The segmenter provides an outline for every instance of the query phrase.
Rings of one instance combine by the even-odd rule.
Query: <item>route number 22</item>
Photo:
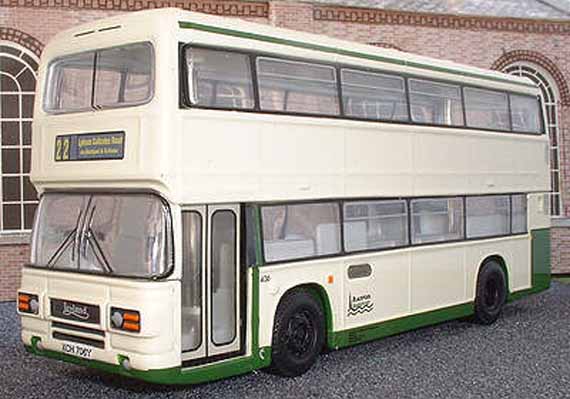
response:
[[[55,160],[58,161],[64,161],[69,160],[70,138],[61,137],[57,137],[56,140],[56,149]]]

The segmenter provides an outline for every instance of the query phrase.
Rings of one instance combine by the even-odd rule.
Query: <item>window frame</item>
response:
[[[511,235],[525,234],[529,234],[529,227],[528,212],[529,206],[528,195],[525,193],[516,193],[510,195],[510,231]],[[513,213],[514,207],[514,197],[518,196],[522,196],[524,200],[525,210],[524,217],[525,215],[525,227],[524,231],[514,232],[514,211]]]
[[[545,126],[543,106],[543,102],[540,95],[534,96],[529,94],[519,93],[507,92],[509,100],[509,106],[511,117],[511,129],[513,133],[520,134],[528,134],[537,136],[545,133],[546,131]],[[538,101],[539,119],[539,132],[534,132],[515,130],[513,124],[512,119],[513,115],[512,106],[512,96],[526,97],[534,99]]]
[[[344,119],[375,122],[398,123],[413,123],[411,120],[411,108],[409,100],[408,89],[409,84],[406,76],[396,73],[378,72],[363,68],[339,66],[337,69],[338,73],[339,86],[339,90],[341,101],[341,107],[342,105],[341,114]],[[389,78],[396,78],[402,80],[403,89],[402,93],[404,94],[406,113],[406,119],[395,119],[371,118],[355,116],[346,114],[344,96],[344,89],[343,85],[348,86],[352,85],[348,83],[344,84],[343,73],[343,72],[349,72],[358,73],[366,75],[379,76]],[[373,88],[377,90],[387,90],[376,87]],[[399,93],[399,92],[395,90],[393,91]]]
[[[463,86],[461,83],[453,84],[449,82],[443,82],[428,78],[407,77],[407,81],[406,92],[408,96],[408,101],[410,109],[410,115],[412,123],[419,125],[437,126],[459,128],[467,127],[466,121],[465,116],[466,118],[465,100],[463,92]],[[462,121],[460,124],[436,124],[423,122],[414,120],[412,109],[412,92],[422,96],[434,97],[439,99],[458,100],[461,108],[460,114]],[[421,83],[425,83],[442,86],[447,86],[453,88],[457,88],[459,93],[459,98],[456,99],[449,97],[438,96],[433,94],[425,93],[411,90],[410,87],[413,80]]]
[[[256,78],[257,74],[252,60],[251,53],[243,50],[236,50],[231,48],[207,46],[187,44],[187,45],[181,47],[180,62],[181,70],[184,70],[183,74],[184,80],[181,79],[181,86],[182,102],[189,107],[194,108],[217,110],[229,110],[243,112],[259,111],[257,109],[259,101],[258,97],[259,95],[256,84]],[[214,106],[197,104],[193,104],[189,88],[195,86],[190,84],[190,78],[188,66],[185,54],[193,49],[199,49],[207,51],[214,51],[230,53],[245,56],[249,70],[251,81],[253,106],[251,107],[238,108],[222,106]]]
[[[389,70],[378,67],[361,66],[344,62],[328,62],[307,57],[300,57],[290,56],[273,52],[248,50],[230,46],[220,46],[179,42],[179,109],[202,109],[241,112],[251,112],[270,115],[295,116],[346,120],[359,122],[392,124],[422,127],[431,127],[470,131],[480,131],[501,134],[539,136],[547,134],[544,128],[543,104],[539,95],[542,126],[542,131],[538,133],[518,132],[511,129],[504,130],[470,127],[467,124],[464,89],[469,88],[499,92],[505,94],[508,99],[511,94],[534,96],[530,94],[497,89],[487,86],[472,84],[465,84],[458,80],[445,79],[394,70]],[[339,115],[318,114],[298,112],[270,111],[260,109],[259,92],[256,63],[257,57],[265,57],[294,62],[298,62],[331,67],[336,69],[337,90],[339,110]],[[249,56],[252,67],[252,71],[254,94],[254,107],[250,109],[222,108],[195,105],[191,104],[188,88],[188,71],[186,67],[184,54],[188,47],[200,48],[239,53]],[[347,116],[344,111],[344,104],[342,90],[342,69],[349,69],[358,72],[393,76],[404,79],[408,118],[407,120],[378,120]],[[409,79],[416,79],[438,84],[459,86],[461,94],[461,104],[463,111],[463,125],[443,125],[412,122],[410,100]],[[511,118],[511,112],[509,107],[509,118]]]
[[[342,221],[341,230],[342,228],[342,246],[343,254],[354,254],[372,252],[387,250],[392,250],[404,248],[411,246],[411,234],[410,229],[411,227],[410,208],[409,204],[410,200],[409,198],[372,198],[370,199],[347,199],[340,201]],[[370,248],[347,250],[345,238],[346,238],[346,233],[345,228],[346,218],[344,210],[347,204],[356,203],[373,203],[376,202],[384,202],[403,203],[406,229],[406,233],[404,238],[405,244],[401,245]]]
[[[37,76],[39,61],[36,55],[17,43],[7,40],[3,45],[0,54],[18,64],[21,69],[15,75],[12,70],[0,68],[12,85],[4,88],[0,100],[5,101],[15,107],[16,114],[5,114],[0,117],[4,137],[0,145],[0,194],[0,208],[1,212],[0,227],[0,240],[7,243],[27,243],[34,223],[34,218],[31,212],[35,213],[39,204],[39,198],[34,185],[30,181],[32,133],[33,103],[37,97],[30,84],[36,89],[40,83]],[[9,172],[3,169],[4,153],[17,152],[17,170]],[[16,198],[4,199],[4,184],[11,183],[16,185],[18,190]],[[7,218],[8,214],[17,214],[18,224]],[[4,208],[12,208],[6,212]],[[26,82],[26,78],[31,79]]]
[[[465,216],[466,212],[465,205],[465,198],[468,196],[433,196],[428,197],[408,198],[408,205],[409,209],[408,211],[409,223],[411,226],[409,246],[431,245],[443,243],[456,242],[461,241],[466,239],[466,230],[465,225],[466,221]],[[414,242],[416,224],[414,222],[414,217],[420,215],[413,212],[413,203],[418,202],[439,201],[447,201],[447,214],[450,215],[449,207],[449,203],[454,200],[459,200],[461,207],[461,214],[460,218],[461,222],[459,233],[459,238],[430,240],[426,241]],[[427,215],[434,214],[432,213],[427,213]]]
[[[286,201],[259,203],[254,204],[259,208],[259,224],[258,228],[260,233],[261,245],[261,265],[267,265],[280,264],[294,262],[300,262],[310,260],[328,258],[340,256],[346,253],[344,242],[344,230],[343,232],[344,216],[341,201],[333,199],[329,200],[306,200]],[[265,238],[263,224],[263,208],[266,207],[280,206],[301,205],[312,205],[314,204],[329,204],[334,205],[338,212],[339,217],[338,222],[339,236],[339,247],[338,252],[326,254],[282,260],[267,261],[265,247]]]
[[[496,238],[514,235],[528,234],[528,206],[526,209],[527,224],[527,228],[525,232],[513,233],[512,225],[513,223],[512,216],[513,214],[512,197],[518,195],[523,195],[526,197],[527,193],[509,193],[505,194],[501,193],[496,194],[495,193],[491,194],[483,194],[477,195],[465,196],[465,236],[466,240],[479,240],[492,238]],[[468,198],[484,198],[488,197],[506,197],[508,201],[507,210],[508,208],[508,215],[507,213],[508,220],[507,224],[508,228],[508,232],[504,234],[497,234],[477,236],[468,237],[467,225],[469,221],[467,213],[468,207]]]
[[[202,284],[205,274],[203,269],[203,265],[205,262],[204,255],[208,256],[205,250],[204,250],[207,243],[204,239],[205,234],[204,217],[200,212],[194,209],[181,209],[181,217],[180,219],[182,243],[181,248],[181,269],[180,280],[182,288],[182,294],[184,289],[188,289],[185,286],[185,249],[185,240],[187,239],[184,216],[185,214],[190,215],[194,214],[198,216],[199,224],[199,239],[200,265],[197,266],[200,271],[199,283],[200,289],[200,326],[199,342],[195,347],[189,348],[182,348],[182,353],[186,353],[194,351],[199,348],[203,343],[203,334],[205,327],[203,320],[203,316],[205,312],[203,298],[204,294]],[[184,301],[181,297],[181,305]],[[183,336],[183,330],[180,335]]]
[[[179,43],[179,103],[181,109],[200,109],[226,111],[243,112],[247,113],[249,112],[264,113],[259,107],[259,93],[257,83],[257,72],[255,66],[255,57],[251,57],[256,53],[246,50],[232,47],[186,43]],[[243,55],[249,60],[250,72],[252,81],[253,95],[254,102],[253,107],[249,108],[215,107],[197,104],[193,104],[189,90],[189,71],[185,55],[187,51],[194,48],[206,50],[235,53]]]
[[[107,47],[92,49],[76,53],[71,53],[60,56],[53,59],[48,63],[46,77],[43,86],[43,91],[41,101],[41,108],[44,113],[51,115],[73,114],[96,111],[101,111],[146,105],[154,99],[156,88],[156,64],[157,64],[155,47],[152,41],[149,40],[145,41],[139,41]],[[141,44],[148,45],[151,56],[151,61],[150,65],[151,73],[150,91],[148,97],[143,100],[134,102],[117,104],[112,106],[106,105],[102,106],[95,104],[95,93],[97,72],[96,70],[99,52],[118,48],[131,46]],[[48,108],[50,89],[52,88],[54,69],[55,64],[70,57],[82,55],[93,53],[93,64],[91,80],[90,103],[89,107],[70,110],[56,110]]]
[[[259,109],[263,112],[281,114],[287,114],[312,116],[335,117],[343,117],[343,111],[341,108],[342,104],[338,98],[339,88],[339,81],[338,70],[334,64],[330,64],[319,62],[313,62],[309,60],[295,60],[288,57],[263,55],[252,55],[255,64],[256,76],[255,75],[256,83],[255,87],[258,93]],[[284,63],[295,64],[301,64],[330,69],[333,73],[334,81],[330,82],[334,85],[334,91],[332,98],[336,101],[337,109],[335,113],[320,113],[291,111],[283,110],[284,111],[276,110],[268,110],[261,107],[260,76],[258,72],[259,61],[263,59],[274,61],[280,61]],[[327,82],[325,80],[319,83]]]
[[[215,209],[207,218],[208,222],[206,240],[209,241],[205,244],[210,248],[206,255],[209,257],[210,269],[204,278],[209,279],[210,288],[210,292],[206,289],[208,297],[206,300],[209,314],[209,325],[212,326],[212,334],[208,337],[208,341],[212,343],[215,347],[219,347],[231,344],[237,338],[240,325],[240,318],[238,311],[237,296],[241,295],[240,290],[239,278],[242,262],[241,256],[238,258],[238,248],[242,248],[239,241],[240,237],[239,232],[243,227],[234,209]],[[214,256],[214,234],[215,230],[214,225],[214,217],[220,213],[230,213],[233,223],[233,246],[232,250],[234,263],[236,267],[233,268],[234,283],[233,287],[234,291],[233,311],[235,315],[232,338],[227,342],[215,342],[213,324],[214,326],[214,282],[215,274],[213,262]]]
[[[433,246],[492,239],[524,236],[531,234],[528,225],[528,205],[526,210],[527,226],[526,232],[512,233],[512,196],[523,195],[528,197],[528,193],[518,192],[501,193],[465,195],[443,195],[408,197],[363,197],[309,200],[276,201],[256,202],[245,204],[254,208],[254,212],[258,212],[259,220],[255,234],[259,235],[259,245],[261,252],[258,266],[262,267],[317,260],[372,253],[418,248],[426,246]],[[338,253],[274,261],[266,261],[265,252],[262,208],[266,206],[282,206],[298,204],[313,204],[316,203],[336,203],[340,213],[339,223],[340,229],[340,248]],[[343,228],[345,221],[344,206],[345,202],[373,202],[376,201],[405,201],[407,212],[407,244],[400,246],[347,251],[345,245],[345,233]],[[449,199],[456,198],[461,200],[463,214],[461,235],[459,239],[431,242],[412,243],[412,231],[411,204],[412,200]],[[474,197],[485,197],[487,196],[508,196],[510,205],[509,210],[509,233],[482,237],[467,238],[467,217],[466,206],[467,198]]]
[[[512,114],[510,98],[510,91],[499,90],[492,88],[485,88],[465,85],[461,88],[465,106],[465,118],[464,123],[466,127],[470,129],[483,130],[489,130],[496,131],[509,132],[515,134],[530,134],[528,133],[517,132],[513,130],[512,121]],[[467,101],[466,90],[470,90],[491,92],[491,93],[504,95],[506,99],[508,129],[495,129],[485,128],[479,127],[469,126],[467,118],[468,110],[466,105]],[[531,133],[535,135],[537,133]]]
[[[118,279],[138,281],[162,281],[168,279],[174,272],[176,268],[176,250],[182,250],[177,248],[177,244],[175,240],[175,229],[177,229],[177,224],[174,218],[174,213],[170,202],[157,193],[152,191],[136,190],[126,192],[120,191],[105,191],[96,191],[88,193],[90,195],[115,195],[119,194],[138,195],[148,195],[156,197],[161,203],[166,212],[166,219],[168,227],[165,249],[170,254],[170,266],[162,274],[151,276],[131,276],[119,274],[108,275],[88,270],[68,269],[62,269],[35,264],[29,261],[23,267],[47,271],[73,273],[83,275],[106,276],[114,279]],[[80,195],[86,194],[79,191],[51,191],[42,193],[39,198],[40,202],[44,195],[49,194]],[[35,226],[40,213],[36,212],[34,219],[34,225],[31,233],[30,250],[33,251],[35,246],[34,237],[36,233],[37,235]]]

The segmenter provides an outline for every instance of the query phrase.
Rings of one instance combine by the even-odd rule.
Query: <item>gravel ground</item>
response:
[[[27,354],[19,341],[19,323],[14,303],[0,303],[0,398],[24,397],[29,398],[97,398],[102,397],[125,398],[223,398],[237,397],[266,398],[276,397],[299,398],[315,397],[338,398],[384,397],[392,398],[570,398],[570,347],[569,343],[570,297],[570,286],[555,282],[549,291],[507,305],[501,320],[489,327],[479,326],[463,321],[456,321],[422,329],[351,348],[324,354],[307,374],[293,379],[285,379],[261,372],[197,386],[181,387],[157,386]]]

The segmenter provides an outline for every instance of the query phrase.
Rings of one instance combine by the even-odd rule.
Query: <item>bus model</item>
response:
[[[538,89],[528,80],[449,62],[309,34],[172,9],[132,13],[89,23],[58,34],[43,51],[35,106],[31,178],[41,197],[32,234],[31,263],[24,267],[17,307],[22,320],[22,341],[30,353],[158,383],[193,384],[266,368],[285,376],[296,376],[309,369],[323,349],[337,349],[443,321],[470,316],[482,325],[495,322],[505,303],[549,287],[549,169],[548,142]]]

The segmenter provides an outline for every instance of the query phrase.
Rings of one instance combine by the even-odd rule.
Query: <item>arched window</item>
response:
[[[38,203],[37,194],[29,179],[31,155],[31,126],[38,60],[33,53],[13,42],[0,40],[0,168],[0,233],[13,232],[20,232],[30,230],[33,222],[34,213]]]
[[[547,123],[547,127],[550,143],[550,155],[551,185],[552,189],[550,205],[552,215],[555,216],[561,215],[562,204],[561,191],[561,186],[559,144],[559,121],[558,106],[560,97],[557,87],[550,73],[539,66],[526,62],[515,62],[503,68],[503,72],[515,75],[529,78],[540,87],[545,106]]]

